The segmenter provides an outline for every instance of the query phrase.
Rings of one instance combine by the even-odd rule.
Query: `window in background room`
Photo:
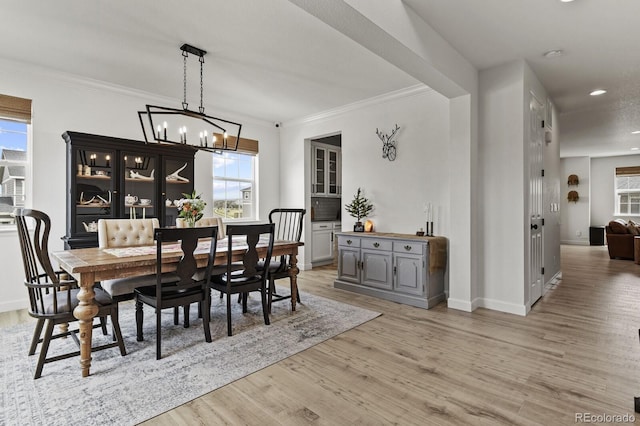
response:
[[[28,189],[29,163],[28,146],[31,118],[31,100],[4,95],[0,95],[0,228],[13,227],[15,223],[11,215],[15,208],[24,207]]]
[[[640,166],[637,167],[624,167],[616,168],[615,185],[616,206],[615,207],[617,215],[631,215],[640,216]]]
[[[238,152],[225,152],[219,155],[214,155],[213,164],[213,188],[214,214],[226,219],[252,220],[256,219],[255,208],[255,202],[257,198],[255,192],[255,167],[256,155]]]

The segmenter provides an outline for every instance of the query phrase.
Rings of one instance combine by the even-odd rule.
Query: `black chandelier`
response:
[[[217,153],[224,151],[237,151],[242,125],[238,123],[217,117],[206,115],[203,103],[203,73],[204,55],[208,52],[188,44],[183,44],[180,48],[183,58],[184,81],[183,79],[184,96],[181,109],[151,105],[147,104],[145,111],[137,111],[146,143],[153,141],[160,143],[183,145],[190,145],[197,149]],[[187,58],[190,53],[199,57],[200,67],[200,105],[197,111],[189,110],[187,100]]]

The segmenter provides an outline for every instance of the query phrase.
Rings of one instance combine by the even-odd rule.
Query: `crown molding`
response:
[[[435,91],[431,88],[423,84],[417,84],[408,87],[376,96],[358,101],[311,115],[287,121],[282,125],[292,126],[301,125],[324,120],[338,116],[343,114],[370,106],[378,104],[418,95]]]
[[[54,79],[63,83],[80,85],[99,90],[103,90],[127,96],[141,98],[140,110],[144,109],[145,105],[151,103],[156,103],[173,105],[177,108],[181,106],[182,99],[174,98],[118,84],[90,78],[82,75],[70,73],[49,68],[40,65],[27,62],[11,60],[0,58],[0,66],[6,69],[11,67],[16,72],[27,73],[38,76]],[[215,108],[210,105],[204,107],[210,111],[215,111],[215,115],[224,115],[237,121],[242,121],[244,124],[249,123],[260,126],[273,127],[273,122],[263,119],[227,110],[220,110]]]

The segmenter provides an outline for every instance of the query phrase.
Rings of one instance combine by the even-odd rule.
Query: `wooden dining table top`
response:
[[[116,248],[88,248],[60,251],[51,254],[63,270],[72,275],[77,275],[90,272],[95,274],[95,281],[147,273],[155,273],[157,258],[155,245],[149,246],[126,247]],[[182,254],[176,243],[167,245],[163,251],[163,271],[171,271],[171,265],[176,265]],[[274,241],[273,256],[289,254],[304,244],[296,241]],[[194,255],[200,268],[206,266],[207,259],[211,241],[201,241]],[[226,265],[228,253],[227,239],[222,239],[217,241],[215,265]],[[233,243],[232,261],[241,260],[246,250],[247,246],[240,243]],[[266,254],[267,248],[266,242],[259,242],[257,247],[259,256]]]

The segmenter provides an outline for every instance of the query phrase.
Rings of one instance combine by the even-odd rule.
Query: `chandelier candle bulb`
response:
[[[157,127],[157,138],[159,139],[161,135],[161,127],[159,124]]]
[[[167,138],[167,123],[165,120],[163,124],[164,132],[164,139],[166,142]]]
[[[105,159],[106,161],[106,167],[110,167],[110,155],[106,155]]]

